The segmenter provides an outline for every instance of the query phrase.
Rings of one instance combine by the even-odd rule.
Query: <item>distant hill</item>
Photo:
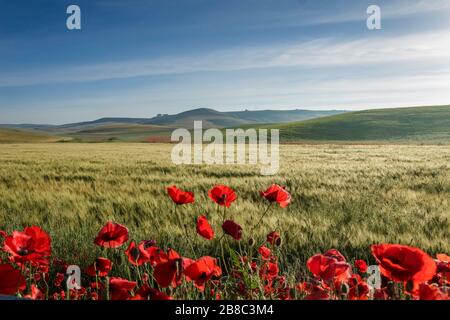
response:
[[[285,123],[295,121],[299,121],[337,114],[346,112],[341,110],[322,111],[300,110],[272,110],[250,111],[220,112],[212,109],[200,108],[173,115],[165,115],[153,118],[142,123],[191,128],[194,120],[202,120],[204,128],[213,127],[219,128],[230,127],[235,127],[240,125],[249,124],[280,123]]]
[[[220,112],[212,109],[202,108],[191,110],[174,115],[164,115],[150,119],[145,122],[147,124],[151,124],[168,126],[175,127],[192,128],[194,121],[203,120],[203,127],[208,128],[212,127],[221,128],[242,125],[250,122],[226,112]]]
[[[65,132],[78,131],[87,128],[97,127],[101,125],[130,124],[172,126],[181,127],[184,125],[191,128],[194,120],[202,120],[205,127],[215,127],[219,128],[228,127],[232,127],[241,124],[247,124],[256,123],[260,124],[269,123],[281,123],[305,120],[325,116],[343,113],[347,111],[339,110],[316,111],[308,110],[272,110],[250,111],[222,112],[206,108],[199,108],[172,115],[167,114],[156,116],[152,118],[128,118],[124,117],[116,118],[112,117],[99,119],[91,121],[72,123],[61,125],[36,125],[32,124],[0,125],[0,127],[41,130],[54,132],[59,131]]]
[[[63,137],[70,137],[80,141],[167,141],[170,134],[175,128],[186,128],[191,129],[195,120],[202,120],[204,128],[217,128],[236,127],[246,125],[257,125],[271,123],[285,123],[291,121],[297,121],[346,112],[341,110],[325,111],[295,110],[272,110],[252,111],[222,112],[206,108],[199,108],[173,115],[161,115],[151,118],[128,118],[124,117],[118,118],[103,118],[92,121],[65,124],[63,125],[37,125],[29,124],[7,125],[0,125],[0,127],[11,129],[30,130],[40,133]]]
[[[0,128],[0,143],[25,143],[48,142],[54,142],[62,140],[60,138],[45,134],[30,130],[12,129],[4,128]]]
[[[267,126],[267,127],[280,129],[281,141],[360,141],[413,142],[450,142],[450,106],[430,106],[428,107],[419,107],[371,110],[353,112],[310,120],[285,124],[279,124]]]
[[[328,142],[433,143],[450,143],[450,106],[419,107],[369,110],[353,112],[333,111],[318,111],[300,110],[278,111],[273,110],[255,111],[221,112],[211,109],[200,108],[173,115],[162,115],[152,118],[104,118],[93,121],[68,124],[58,126],[52,125],[34,125],[30,124],[13,126],[9,125],[0,130],[0,142],[49,142],[67,140],[90,142],[118,141],[161,142],[170,142],[170,134],[176,128],[192,128],[194,120],[202,120],[204,128],[214,127],[219,128],[269,128],[280,129],[281,142]]]
[[[68,133],[67,135],[79,141],[98,142],[107,141],[111,142],[118,141],[141,142],[170,142],[170,138],[171,132],[175,129],[168,127],[155,125],[135,124],[101,124],[103,125],[94,126],[77,131],[72,133]]]

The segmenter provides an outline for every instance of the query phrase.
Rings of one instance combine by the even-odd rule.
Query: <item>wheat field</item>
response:
[[[192,165],[176,166],[170,162],[171,144],[110,143],[100,144],[45,143],[41,144],[9,144],[0,146],[0,228],[9,232],[30,225],[39,225],[51,234],[54,255],[85,267],[103,252],[93,244],[93,238],[108,219],[127,225],[134,240],[155,239],[160,246],[176,248],[183,256],[216,255],[214,244],[199,237],[195,232],[195,218],[206,213],[218,232],[221,218],[217,208],[207,196],[207,191],[216,184],[227,184],[236,191],[238,198],[226,213],[244,228],[241,247],[248,247],[250,238],[261,244],[266,234],[276,228],[282,231],[283,243],[281,248],[286,270],[294,275],[304,272],[306,258],[334,247],[352,259],[365,259],[372,261],[369,245],[380,242],[397,243],[417,246],[429,253],[450,252],[450,149],[446,146],[382,145],[288,145],[280,147],[281,168],[277,176],[261,176],[258,167],[249,165],[207,166]],[[284,185],[293,197],[291,205],[285,209],[274,207],[258,228],[251,230],[267,206],[258,194],[272,183]],[[174,213],[174,206],[166,192],[167,186],[174,185],[195,192],[196,203],[179,209],[190,233],[186,236]],[[189,245],[193,241],[196,252]]]

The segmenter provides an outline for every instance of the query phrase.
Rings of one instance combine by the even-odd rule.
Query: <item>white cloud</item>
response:
[[[442,62],[443,66],[449,67],[450,49],[450,32],[435,32],[400,36],[382,37],[367,37],[363,39],[351,40],[323,39],[300,43],[281,44],[277,46],[236,48],[214,52],[192,57],[185,56],[143,60],[125,61],[73,67],[61,67],[57,69],[27,70],[3,75],[0,79],[0,86],[16,86],[55,83],[67,83],[130,78],[144,76],[169,75],[198,72],[229,71],[253,69],[294,67],[298,68],[307,67],[323,68],[337,66],[373,65],[396,62],[410,63],[425,62]]]

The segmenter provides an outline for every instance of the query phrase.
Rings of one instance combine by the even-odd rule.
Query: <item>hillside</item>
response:
[[[238,126],[242,124],[249,123],[245,120],[237,117],[233,115],[230,115],[224,112],[220,112],[212,109],[200,108],[198,109],[191,110],[174,115],[165,115],[157,117],[150,119],[145,122],[147,124],[161,125],[174,127],[181,128],[193,128],[193,121],[203,120],[203,127],[207,128],[216,127],[225,127]]]
[[[221,112],[211,109],[196,109],[173,115],[162,115],[150,119],[136,118],[104,118],[89,122],[75,123],[57,126],[53,125],[20,125],[15,128],[10,125],[0,130],[0,142],[52,142],[64,139],[84,142],[125,141],[152,142],[170,142],[170,134],[176,128],[192,128],[194,120],[202,120],[204,129],[213,127],[222,128],[230,127],[239,128],[280,128],[281,142],[387,142],[410,143],[450,143],[450,106],[431,106],[429,107],[419,107],[369,110],[353,112],[331,111],[315,111],[301,110],[279,111],[268,110],[262,111]],[[294,120],[302,117],[307,120],[287,122],[288,119]]]
[[[20,124],[14,125],[0,125],[0,127],[6,128],[25,129],[37,130],[54,134],[62,134],[73,133],[89,129],[93,129],[104,126],[125,125],[154,125],[166,127],[179,127],[193,128],[193,120],[203,120],[203,127],[217,127],[221,128],[238,126],[244,124],[284,123],[285,122],[298,121],[336,114],[346,112],[338,110],[319,111],[303,110],[270,110],[252,111],[222,112],[206,108],[199,108],[172,115],[159,115],[152,118],[132,118],[122,117],[118,118],[110,117],[89,121],[59,125]]]
[[[206,108],[199,108],[172,115],[159,115],[152,118],[129,118],[125,117],[117,118],[112,117],[102,118],[96,120],[58,125],[26,124],[20,124],[14,125],[8,124],[0,126],[9,132],[1,142],[20,141],[27,141],[26,135],[22,140],[18,137],[12,138],[13,133],[26,132],[40,135],[44,138],[29,138],[30,142],[44,140],[49,136],[66,137],[75,141],[86,142],[118,141],[159,142],[165,142],[170,141],[170,133],[177,128],[185,128],[192,129],[194,121],[199,120],[203,121],[203,128],[215,128],[238,127],[249,125],[253,126],[270,123],[285,123],[291,121],[297,121],[346,112],[337,110],[321,111],[299,110],[270,110],[252,111],[222,112]]]
[[[109,142],[117,141],[142,142],[170,142],[170,136],[173,129],[168,127],[152,125],[134,124],[105,124],[83,129],[75,132],[65,134],[79,141],[94,142],[110,141]]]
[[[338,114],[345,112],[337,110],[320,111],[302,110],[272,110],[250,111],[222,112],[211,109],[204,108],[200,108],[173,115],[165,115],[153,118],[142,123],[150,124],[181,127],[192,128],[194,120],[203,120],[203,127],[208,128],[213,127],[218,128],[233,127],[250,124],[285,123],[295,121],[299,121]]]
[[[263,127],[280,129],[281,141],[365,141],[420,142],[442,142],[446,143],[450,142],[450,106],[431,106],[429,107],[420,107],[370,110],[353,112],[305,121],[285,124],[278,124]]]
[[[25,143],[48,142],[54,142],[62,140],[60,138],[45,134],[36,132],[31,130],[22,130],[16,129],[0,128],[0,143]]]

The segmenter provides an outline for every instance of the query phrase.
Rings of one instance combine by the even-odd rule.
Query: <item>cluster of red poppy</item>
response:
[[[341,298],[355,300],[380,299],[380,300],[397,299],[444,300],[450,299],[450,257],[440,253],[435,260],[418,248],[403,245],[391,244],[371,245],[371,250],[381,273],[379,288],[372,288],[367,281],[370,276],[367,272],[368,268],[367,263],[362,260],[356,260],[353,267],[338,250],[330,250],[323,254],[318,254],[310,258],[307,262],[308,269],[314,275],[315,281],[301,283],[299,289],[305,291],[307,299],[337,299]]]
[[[437,255],[437,259],[433,259],[421,250],[413,247],[389,244],[373,245],[371,251],[381,273],[381,283],[377,287],[370,283],[367,262],[357,259],[352,266],[338,250],[332,250],[312,256],[306,264],[312,276],[302,281],[288,281],[280,271],[278,255],[281,244],[281,234],[275,230],[268,234],[263,244],[256,246],[250,242],[250,250],[244,254],[228,248],[230,257],[220,259],[209,256],[193,259],[182,256],[172,248],[162,249],[153,240],[129,241],[129,230],[123,225],[110,221],[99,232],[93,243],[112,252],[117,261],[100,256],[85,269],[83,281],[89,285],[68,290],[64,289],[68,263],[51,257],[51,237],[38,226],[27,227],[22,231],[14,231],[10,234],[0,230],[3,245],[0,254],[0,294],[13,295],[34,299],[64,299],[161,300],[190,297],[189,292],[196,291],[202,295],[193,295],[204,299],[237,298],[252,299],[256,298],[283,299],[348,299],[355,300],[378,299],[421,299],[444,300],[450,299],[450,257],[444,254]],[[267,213],[272,203],[278,203],[281,208],[288,206],[292,198],[284,188],[274,184],[260,195],[269,201],[269,206],[260,219]],[[226,209],[237,199],[236,193],[229,187],[219,184],[208,192],[209,198]],[[243,228],[234,221],[226,219],[225,209],[222,218],[222,236],[217,240],[222,247],[225,234],[238,242],[243,238]],[[166,190],[176,206],[194,203],[194,194],[172,186]],[[215,233],[205,214],[197,217],[196,232],[206,240],[215,239]],[[130,265],[129,279],[113,276],[113,266],[123,259],[116,254],[124,254]],[[119,249],[128,242],[126,250]]]

